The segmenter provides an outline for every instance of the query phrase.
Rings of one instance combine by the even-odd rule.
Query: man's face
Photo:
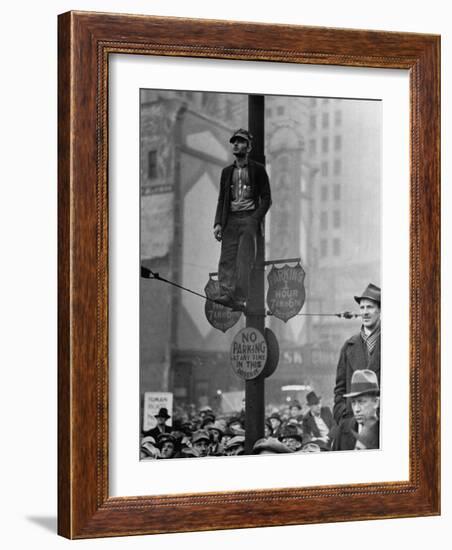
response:
[[[234,423],[230,424],[230,430],[234,432],[238,432],[238,431],[242,430],[242,426],[240,422],[232,422]]]
[[[212,440],[215,443],[219,442],[220,438],[220,433],[219,431],[215,429],[211,429],[210,432]]]
[[[300,410],[298,407],[294,406],[293,405],[290,409],[290,416],[291,418],[295,418],[299,416],[301,411]]]
[[[321,410],[321,403],[319,400],[319,402],[310,406],[311,413],[317,416],[320,414]]]
[[[364,326],[368,329],[373,330],[379,322],[380,318],[380,308],[377,302],[364,298],[360,300],[359,306],[362,318],[362,322]]]
[[[276,418],[271,418],[270,421],[273,430],[277,429],[280,426],[281,422]]]
[[[165,425],[166,419],[165,417],[158,416],[156,417],[157,423],[160,426]]]
[[[174,446],[173,442],[169,441],[167,441],[163,443],[161,450],[161,454],[162,458],[170,458],[173,456],[174,452]]]
[[[362,425],[367,420],[377,417],[377,411],[379,404],[379,397],[370,395],[362,395],[352,398],[351,403],[354,416],[357,422]]]
[[[287,447],[293,451],[296,451],[300,449],[302,445],[302,443],[296,439],[291,437],[285,437],[282,439],[282,443],[286,445]]]
[[[243,157],[249,152],[250,148],[248,141],[240,137],[236,137],[231,144],[232,150],[233,155],[237,157]]]
[[[193,444],[193,447],[200,457],[202,457],[207,456],[208,448],[208,442],[205,440],[200,440]]]

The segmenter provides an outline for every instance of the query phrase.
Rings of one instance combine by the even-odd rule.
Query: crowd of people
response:
[[[233,456],[245,454],[245,410],[235,415],[216,415],[210,406],[206,406],[197,411],[190,410],[190,414],[186,411],[174,419],[171,426],[167,425],[170,418],[167,408],[161,408],[156,416],[157,424],[153,429],[143,433],[141,441],[141,459],[163,459],[212,456]],[[322,406],[320,397],[312,390],[306,397],[306,403],[303,407],[297,400],[279,407],[272,406],[268,407],[264,428],[264,437],[256,441],[253,447],[253,454],[275,453],[310,452],[330,451],[336,428],[330,407]]]
[[[381,290],[376,286],[370,283],[362,294],[354,297],[360,308],[362,321],[361,331],[347,340],[340,351],[336,374],[333,412],[328,406],[322,406],[321,398],[313,391],[308,392],[303,405],[296,401],[278,407],[270,406],[267,410],[263,437],[254,442],[252,454],[275,453],[296,453],[372,449],[379,449],[380,387],[380,338]],[[142,460],[216,456],[234,456],[245,454],[245,409],[233,416],[215,414],[211,407],[206,406],[197,411],[193,407],[186,411],[177,410],[171,426],[167,423],[170,417],[167,409],[162,407],[156,415],[157,425],[152,429],[142,433],[140,452]]]

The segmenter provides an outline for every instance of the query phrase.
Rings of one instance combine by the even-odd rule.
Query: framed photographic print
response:
[[[71,12],[59,16],[59,534],[80,538],[439,514],[439,36],[110,14]]]

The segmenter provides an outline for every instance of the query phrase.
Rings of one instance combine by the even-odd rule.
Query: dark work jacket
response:
[[[261,222],[271,205],[271,193],[269,181],[264,165],[250,159],[248,159],[248,175],[254,201],[257,209],[252,213],[252,217]],[[215,217],[214,226],[220,224],[223,229],[226,225],[230,209],[232,181],[234,166],[233,164],[224,168],[221,175],[218,202]]]
[[[375,347],[369,358],[367,351],[367,347],[360,334],[356,334],[347,340],[341,350],[336,373],[336,382],[334,392],[334,406],[333,413],[335,421],[339,424],[340,420],[345,417],[352,416],[351,402],[349,398],[344,398],[344,394],[350,393],[351,378],[355,370],[369,369],[375,371],[379,384],[380,382],[381,335],[377,341]]]
[[[347,417],[342,420],[337,429],[335,437],[332,443],[332,451],[345,450],[354,450],[356,443],[356,438],[352,431],[358,432],[358,424],[354,418],[355,417]],[[378,421],[376,428],[379,434],[379,423]]]

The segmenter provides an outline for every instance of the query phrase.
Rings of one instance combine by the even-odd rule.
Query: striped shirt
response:
[[[374,350],[381,333],[380,322],[377,327],[369,334],[365,334],[364,327],[361,328],[361,337],[365,343],[367,348],[368,355],[370,356]]]

